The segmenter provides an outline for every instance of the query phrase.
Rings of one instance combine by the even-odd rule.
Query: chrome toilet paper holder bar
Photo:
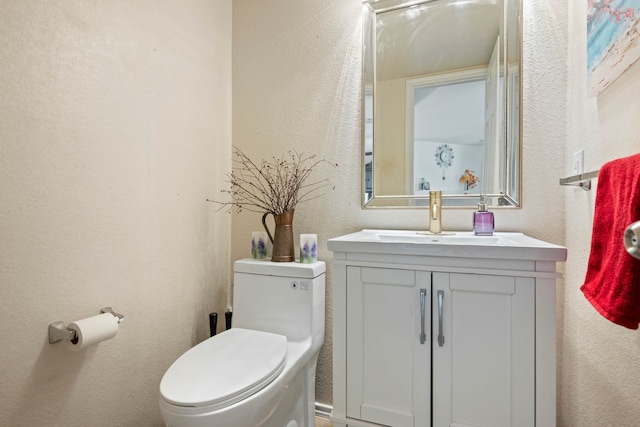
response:
[[[73,342],[77,340],[76,331],[72,329],[66,327],[63,321],[58,321],[50,324],[48,329],[49,335],[49,343],[53,344],[57,342],[65,340]],[[124,315],[117,313],[115,313],[111,307],[105,307],[100,310],[100,314],[109,313],[117,318],[118,323],[122,323],[124,320]]]
[[[122,323],[124,320],[124,316],[121,314],[115,313],[111,307],[105,307],[100,310],[100,314],[109,313],[116,317],[118,321],[118,323]]]
[[[77,331],[67,328],[62,321],[57,321],[49,325],[49,343],[52,344],[63,340],[67,340],[72,342],[77,339],[76,332]]]

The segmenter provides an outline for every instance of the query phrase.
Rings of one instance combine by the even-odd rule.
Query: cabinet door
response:
[[[430,424],[430,321],[431,273],[379,268],[347,267],[347,417],[359,419],[395,427],[424,427]],[[423,319],[426,338],[422,343],[420,338]],[[421,292],[425,303],[421,306]]]
[[[433,391],[433,427],[455,426],[494,427],[535,426],[535,296],[534,279],[483,275],[433,273]]]

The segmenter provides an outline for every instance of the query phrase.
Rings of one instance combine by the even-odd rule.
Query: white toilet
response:
[[[315,415],[315,377],[318,354],[324,339],[325,305],[325,263],[320,261],[310,264],[274,262],[248,259],[234,262],[234,306],[232,328],[206,340],[187,351],[172,364],[163,377],[160,386],[160,409],[163,420],[168,427],[259,427],[313,427]]]

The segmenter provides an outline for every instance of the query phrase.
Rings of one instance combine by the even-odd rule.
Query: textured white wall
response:
[[[159,425],[158,384],[164,372],[177,356],[208,335],[207,312],[225,308],[228,278],[230,217],[217,215],[205,199],[219,192],[230,164],[231,124],[231,0],[190,0],[186,1],[116,0],[108,2],[22,0],[3,2],[0,24],[0,314],[2,349],[0,353],[0,426],[130,426]],[[68,322],[97,314],[101,307],[110,306],[127,317],[115,338],[77,353],[66,349],[65,343],[47,344],[48,324],[57,320]]]
[[[640,407],[637,403],[640,387],[640,334],[609,322],[590,305],[579,289],[584,281],[589,254],[597,180],[594,180],[594,190],[586,192],[578,188],[565,189],[566,211],[566,242],[569,252],[566,268],[566,286],[559,299],[559,353],[558,390],[559,426],[626,426],[637,425],[640,418]],[[585,149],[585,171],[596,170],[605,162],[640,152],[640,63],[636,63],[598,97],[587,98],[586,63],[586,2],[571,2],[568,11],[568,72],[566,170],[570,170],[571,155],[580,149]],[[595,224],[603,228],[607,224]]]
[[[254,159],[270,159],[272,155],[281,156],[291,149],[325,158],[340,165],[336,169],[322,168],[316,176],[322,178],[328,176],[336,189],[323,197],[297,206],[294,217],[295,241],[299,233],[317,233],[319,243],[319,259],[328,261],[332,258],[326,247],[326,239],[357,229],[362,223],[353,217],[360,215],[360,98],[359,93],[360,71],[360,0],[312,0],[303,2],[288,0],[234,0],[233,9],[233,143]],[[317,400],[330,403],[332,398],[331,337],[331,269],[327,274],[327,316],[325,345],[320,355],[317,386]],[[251,230],[262,230],[261,215],[245,211],[233,217],[232,260],[249,256]]]
[[[318,155],[339,163],[339,167],[327,173],[336,189],[324,197],[299,206],[294,217],[294,233],[317,233],[319,238],[319,259],[331,261],[331,253],[325,248],[327,239],[364,228],[427,229],[428,219],[426,211],[390,210],[362,210],[360,130],[361,0],[308,0],[303,2],[288,0],[233,0],[233,142],[251,156],[259,159],[281,154],[291,148]],[[565,107],[566,85],[566,15],[561,4],[527,0],[525,5],[523,161],[524,207],[520,210],[496,211],[496,230],[501,231],[521,231],[538,238],[561,244],[564,240],[564,189],[557,184],[564,171],[566,128]],[[329,264],[327,279],[327,316],[325,344],[321,350],[317,383],[317,401],[328,403],[332,401],[331,331],[332,325],[332,270]],[[233,216],[232,260],[249,256],[250,231],[262,229],[259,214],[245,212]],[[443,226],[448,229],[471,230],[472,210],[446,210],[443,216]]]

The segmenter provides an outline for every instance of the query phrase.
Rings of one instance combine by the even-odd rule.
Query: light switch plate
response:
[[[580,150],[580,151],[574,153],[572,157],[572,174],[575,175],[583,174],[584,172],[584,150]]]

